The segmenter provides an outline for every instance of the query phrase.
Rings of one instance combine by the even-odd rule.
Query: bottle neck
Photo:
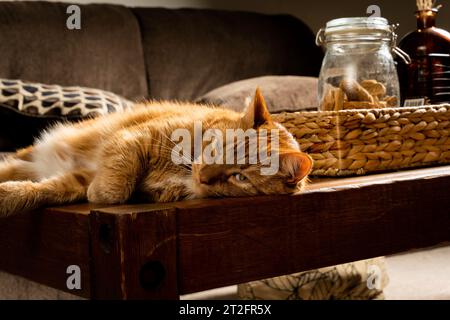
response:
[[[417,28],[420,30],[435,27],[436,13],[435,11],[431,10],[425,10],[421,11],[417,11],[416,13],[417,23]]]

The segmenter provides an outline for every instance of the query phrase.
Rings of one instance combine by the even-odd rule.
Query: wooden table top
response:
[[[434,177],[450,176],[450,166],[448,165],[436,167],[412,169],[400,171],[384,173],[373,174],[360,176],[346,177],[319,178],[315,177],[311,178],[311,183],[307,186],[306,191],[309,192],[329,190],[334,190],[361,187],[376,184],[391,183],[399,181],[406,181],[435,178]]]
[[[436,245],[450,240],[450,165],[356,177],[314,178],[301,194],[289,195],[215,199],[203,199],[161,204],[131,204],[116,206],[91,205],[86,203],[44,209],[0,220],[0,269],[66,291],[67,265],[79,265],[82,271],[82,289],[74,293],[87,298],[162,298],[286,274]],[[160,261],[165,268],[167,283],[155,291],[143,288],[138,277],[149,261]]]
[[[151,211],[172,208],[206,207],[211,206],[213,207],[224,204],[253,202],[257,200],[262,201],[267,201],[267,199],[279,200],[280,197],[300,197],[304,194],[340,191],[351,189],[358,189],[375,185],[387,185],[399,182],[405,182],[405,183],[448,176],[450,177],[450,165],[436,167],[412,169],[400,171],[374,174],[360,176],[340,177],[314,177],[310,178],[310,182],[301,193],[295,195],[285,196],[265,196],[234,198],[210,199],[201,199],[191,200],[169,203],[146,203],[138,204],[110,205],[92,204],[84,203],[52,207],[47,210],[56,211],[69,212],[87,215],[94,210],[108,210],[108,212],[117,214],[133,212]]]

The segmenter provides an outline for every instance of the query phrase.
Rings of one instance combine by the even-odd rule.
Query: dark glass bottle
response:
[[[412,105],[435,104],[450,102],[450,33],[445,30],[436,27],[435,22],[438,9],[416,11],[417,25],[417,30],[406,35],[400,42],[399,47],[409,55],[412,62],[408,65],[399,59],[397,60],[402,102],[402,105]]]

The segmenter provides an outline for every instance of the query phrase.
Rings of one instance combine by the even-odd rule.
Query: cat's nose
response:
[[[205,184],[208,185],[210,184],[210,180],[209,177],[202,175],[200,175],[199,180],[201,184]]]
[[[204,173],[201,173],[199,177],[199,180],[201,184],[208,184],[208,185],[212,183],[213,177],[210,176]]]
[[[222,178],[223,174],[221,168],[217,165],[208,165],[200,169],[199,174],[199,180],[201,184],[211,185],[218,181]]]

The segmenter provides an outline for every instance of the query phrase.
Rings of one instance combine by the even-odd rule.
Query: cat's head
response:
[[[261,92],[257,89],[252,102],[242,114],[234,122],[227,125],[229,129],[240,129],[246,132],[256,132],[256,144],[252,145],[250,141],[255,136],[249,135],[245,140],[244,156],[246,161],[242,161],[242,152],[240,158],[243,164],[238,163],[239,154],[242,150],[243,143],[239,144],[238,138],[231,140],[223,139],[223,164],[204,162],[192,165],[193,187],[196,197],[248,196],[262,194],[289,194],[299,192],[304,184],[307,176],[311,171],[313,162],[309,156],[301,151],[298,144],[290,133],[282,126],[272,120]],[[252,146],[261,156],[252,159]],[[232,163],[227,157],[229,150],[233,150],[234,155]],[[266,143],[260,143],[261,139],[265,139]]]

